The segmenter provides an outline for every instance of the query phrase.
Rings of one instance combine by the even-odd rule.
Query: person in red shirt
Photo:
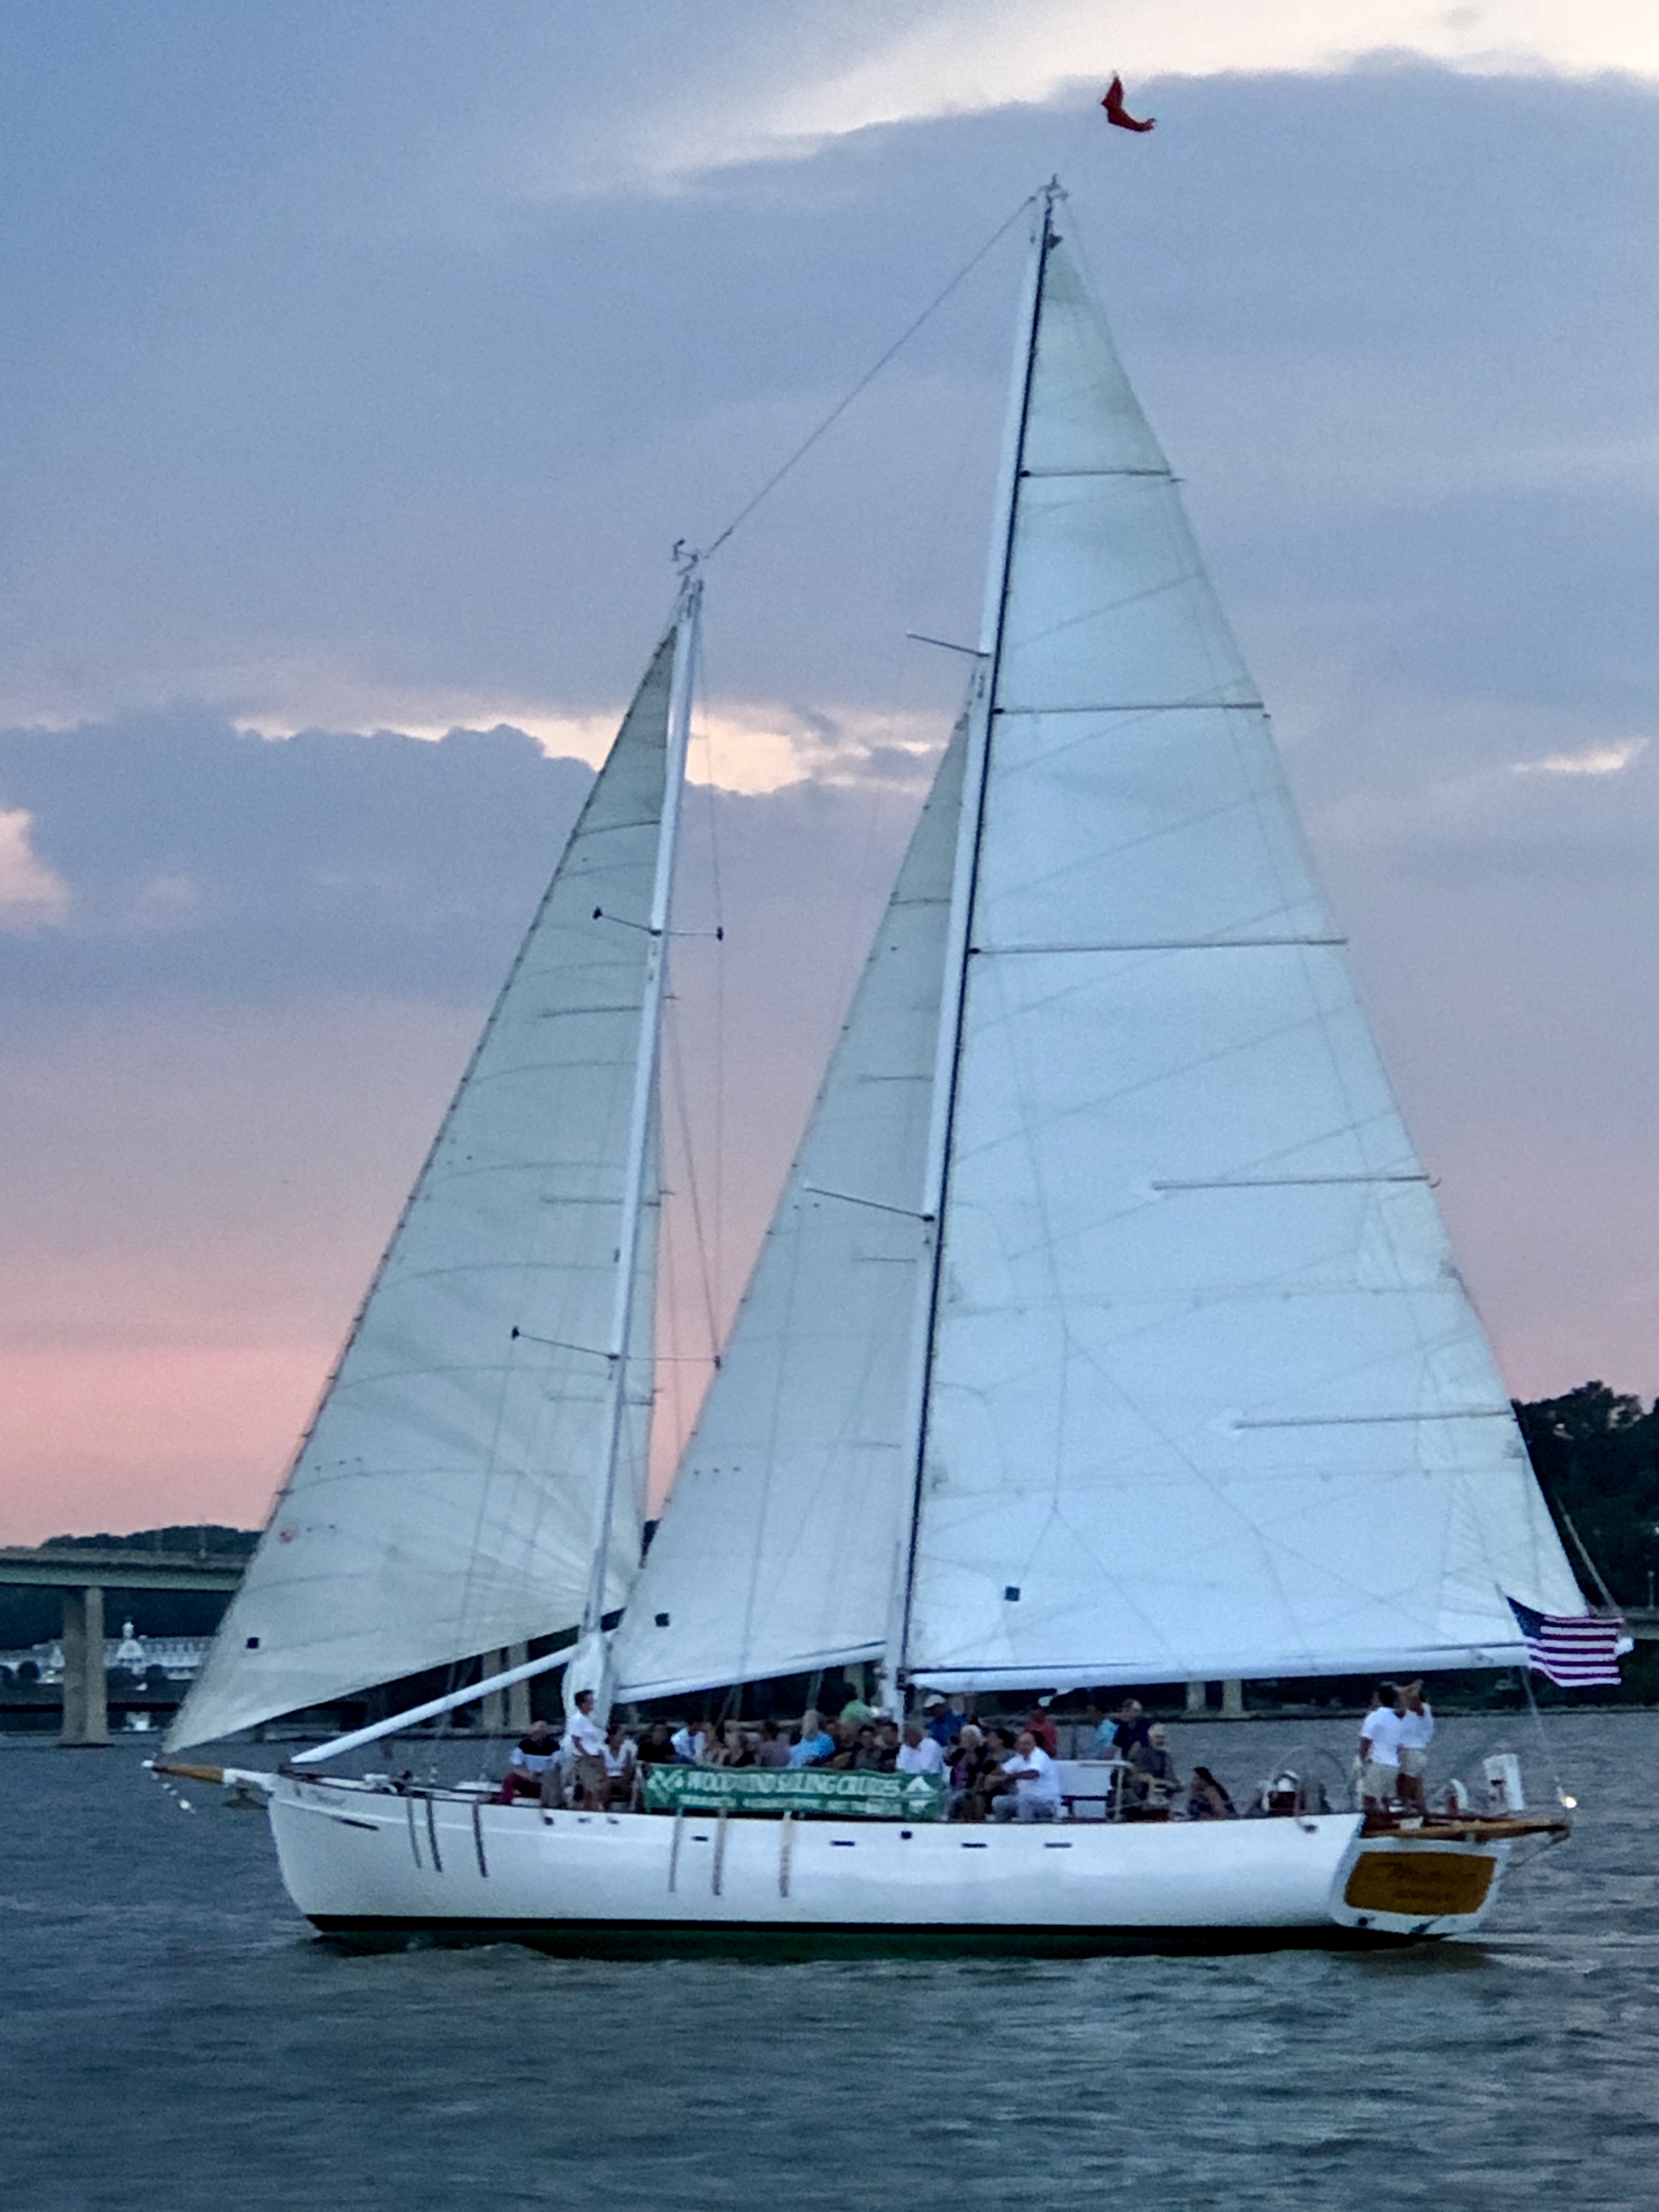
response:
[[[1059,1743],[1056,1726],[1046,1707],[1035,1704],[1026,1717],[1024,1727],[1033,1737],[1036,1744],[1052,1758],[1058,1755]]]

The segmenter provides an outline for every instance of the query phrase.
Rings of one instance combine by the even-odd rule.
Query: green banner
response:
[[[931,1820],[942,1817],[944,1787],[939,1778],[889,1772],[846,1771],[821,1769],[707,1768],[685,1765],[653,1765],[646,1771],[645,1802],[647,1811],[676,1811],[811,1814],[838,1818]]]

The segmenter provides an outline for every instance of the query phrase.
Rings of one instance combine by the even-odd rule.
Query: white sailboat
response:
[[[1264,713],[1193,547],[1175,482],[1055,225],[1054,189],[1040,198],[1023,299],[976,672],[653,1549],[636,1578],[652,1283],[656,1036],[700,587],[690,581],[507,984],[171,1749],[423,1668],[580,1628],[590,1678],[629,1700],[873,1661],[890,1710],[921,1690],[1044,1692],[1080,1685],[1516,1666],[1527,1657],[1510,1601],[1555,1616],[1584,1611],[1419,1165],[1391,1097],[1302,842]],[[1477,1927],[1517,1841],[1565,1831],[1558,1814],[1395,1822],[1305,1808],[1263,1820],[998,1826],[702,1811],[591,1814],[340,1778],[320,1767],[376,1735],[480,1695],[487,1681],[308,1752],[263,1784],[289,1890],[322,1929],[522,1934],[566,1947],[852,1940],[1037,1948],[1393,1940]],[[497,1685],[563,1662],[502,1668]]]

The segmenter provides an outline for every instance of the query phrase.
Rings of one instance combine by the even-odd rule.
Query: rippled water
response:
[[[1578,1836],[1510,1885],[1485,1942],[1371,1956],[1295,1953],[1222,1960],[607,1965],[556,1960],[507,1947],[349,1957],[312,1937],[279,1888],[263,1819],[202,1801],[188,1816],[140,1770],[143,1744],[70,1754],[37,1739],[0,1738],[0,2199],[9,2212],[445,2212],[495,2206],[832,2209],[946,2206],[1413,2207],[1635,2212],[1659,2204],[1658,1715],[1570,1716],[1552,1729],[1562,1776],[1583,1799]],[[1180,1730],[1179,1754],[1247,1784],[1300,1733],[1346,1752],[1352,1724],[1301,1732],[1255,1724]],[[1498,1724],[1452,1723],[1443,1746],[1467,1772]]]

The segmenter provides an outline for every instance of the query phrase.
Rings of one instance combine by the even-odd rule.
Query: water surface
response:
[[[280,1889],[263,1817],[225,1810],[210,1792],[188,1813],[142,1771],[143,1741],[70,1753],[38,1738],[0,1737],[0,2203],[17,2212],[435,2212],[516,2205],[796,2212],[962,2206],[1260,2208],[1455,2207],[1458,2212],[1648,2212],[1659,2200],[1658,1714],[1571,1715],[1551,1729],[1562,1777],[1582,1800],[1578,1835],[1510,1884],[1484,1943],[1393,1954],[1055,1962],[602,1963],[558,1960],[507,1946],[352,1957],[313,1938]],[[1299,1738],[1346,1755],[1352,1726],[1210,1725],[1173,1732],[1183,1771],[1198,1758],[1243,1786]],[[1506,1729],[1486,1720],[1450,1723],[1437,1771],[1471,1771]],[[1535,1795],[1549,1776],[1522,1740]]]

